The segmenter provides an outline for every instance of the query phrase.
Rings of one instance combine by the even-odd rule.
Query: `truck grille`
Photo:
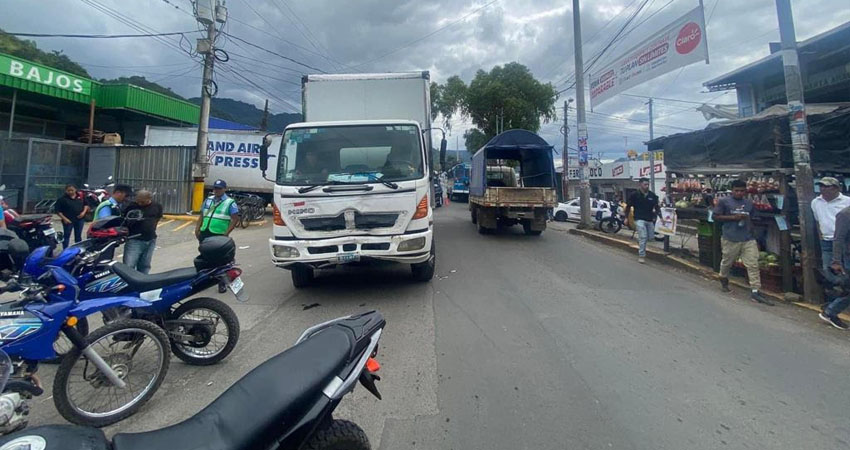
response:
[[[395,226],[398,216],[396,213],[377,213],[365,214],[354,211],[347,211],[333,217],[305,218],[300,219],[300,222],[306,231],[332,231],[350,229],[354,229],[367,230],[379,228],[387,228]],[[346,221],[346,212],[351,217]]]
[[[394,226],[398,217],[398,214],[365,214],[355,213],[354,220],[356,229],[368,229],[390,227]]]
[[[343,213],[335,217],[311,218],[304,218],[299,220],[306,231],[327,231],[342,230],[346,229],[346,223]]]

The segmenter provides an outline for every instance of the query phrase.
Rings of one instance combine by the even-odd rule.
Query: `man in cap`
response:
[[[112,216],[118,216],[122,215],[122,207],[127,198],[132,195],[133,190],[131,186],[124,184],[118,184],[114,186],[111,197],[103,201],[97,206],[93,215],[95,221],[96,220]]]
[[[816,184],[820,187],[820,195],[811,201],[811,206],[815,220],[818,224],[822,257],[822,268],[825,273],[829,273],[829,268],[833,259],[833,244],[837,214],[844,209],[850,206],[850,197],[846,196],[841,193],[841,184],[836,178],[830,177],[825,177],[818,180]]]
[[[201,209],[201,217],[196,226],[195,234],[200,242],[211,236],[222,235],[226,236],[230,234],[234,227],[236,226],[239,213],[239,209],[234,200],[225,194],[227,185],[224,180],[218,179],[213,185],[213,195],[209,196],[204,202]]]

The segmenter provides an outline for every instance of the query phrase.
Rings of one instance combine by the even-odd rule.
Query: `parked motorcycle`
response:
[[[328,450],[332,449],[367,450],[371,448],[365,432],[355,423],[333,418],[333,413],[345,395],[351,392],[358,380],[370,393],[381,399],[374,381],[381,379],[374,373],[381,367],[375,358],[385,321],[381,314],[373,312],[341,318],[312,327],[304,332],[294,346],[261,364],[239,380],[200,412],[178,424],[149,432],[116,434],[110,442],[102,431],[90,428],[50,425],[31,428],[0,439],[0,449],[38,448],[44,450],[105,450],[176,449],[184,447],[211,449],[301,449]]]
[[[6,225],[7,229],[14,232],[17,236],[26,242],[30,250],[44,246],[50,247],[51,252],[61,241],[63,236],[62,232],[57,232],[53,227],[51,214],[35,214],[21,215],[9,207],[2,196],[0,196],[0,203],[3,209],[3,219]],[[4,190],[6,185],[0,185],[0,190]]]
[[[619,205],[615,202],[611,202],[610,210],[611,214],[606,217],[602,217],[605,211],[601,210],[597,211],[598,228],[602,231],[611,234],[616,234],[621,230],[625,223],[625,219],[619,211]]]
[[[117,319],[84,337],[76,328],[79,318],[118,307],[134,308],[145,306],[145,302],[138,298],[118,295],[80,303],[80,286],[72,275],[60,267],[52,267],[35,282],[10,281],[0,292],[20,292],[20,300],[0,305],[0,315],[3,319],[0,328],[0,349],[11,357],[12,374],[0,397],[0,433],[7,433],[26,427],[28,410],[26,401],[43,393],[43,388],[36,374],[39,361],[56,357],[53,345],[60,333],[73,343],[73,348],[63,359],[56,372],[52,392],[54,403],[60,414],[71,423],[100,427],[117,422],[133,414],[154,395],[167,373],[170,357],[168,336],[165,331],[149,321],[130,319]]]
[[[104,321],[108,323],[119,318],[141,319],[150,321],[167,330],[173,353],[184,362],[195,365],[208,365],[217,363],[229,355],[235,347],[239,337],[240,327],[236,313],[224,302],[210,297],[200,297],[184,300],[213,286],[218,286],[220,293],[230,289],[239,301],[247,301],[240,270],[235,263],[235,243],[228,237],[214,237],[206,239],[199,247],[199,255],[194,262],[194,267],[178,269],[154,274],[144,274],[120,263],[113,263],[102,256],[131,238],[126,227],[114,225],[122,223],[120,218],[104,218],[92,224],[88,240],[64,250],[52,260],[44,249],[38,249],[27,258],[21,274],[33,278],[41,276],[50,264],[62,267],[75,277],[81,288],[78,299],[85,301],[120,295],[145,300],[144,306],[130,309],[109,310],[104,312]],[[136,210],[127,215],[132,219],[133,214],[141,211]]]
[[[88,184],[84,184],[78,191],[79,196],[90,209],[90,210],[86,218],[87,222],[93,220],[93,214],[98,205],[110,197],[109,189],[114,187],[113,176],[109,176],[104,184],[93,188]]]
[[[29,253],[29,249],[25,241],[19,238],[14,232],[0,228],[0,280],[5,281],[18,274],[22,267],[26,258]]]

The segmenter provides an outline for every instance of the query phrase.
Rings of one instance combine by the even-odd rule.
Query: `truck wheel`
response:
[[[312,282],[314,278],[314,270],[312,267],[305,265],[295,265],[291,270],[292,281],[295,288],[304,288],[309,286]]]
[[[477,211],[475,207],[474,207],[470,209],[471,216],[471,220],[473,224],[477,224]]]
[[[485,227],[479,222],[478,224],[477,222],[477,229],[479,234],[488,234],[490,230],[491,229],[489,229]]]
[[[433,278],[435,271],[436,256],[435,243],[432,238],[432,242],[429,259],[424,263],[411,264],[411,269],[413,280],[420,282],[425,282],[429,281]]]
[[[526,221],[522,223],[523,228],[526,235],[532,235],[537,236],[541,235],[543,230],[533,230],[531,224],[532,226],[531,222]]]

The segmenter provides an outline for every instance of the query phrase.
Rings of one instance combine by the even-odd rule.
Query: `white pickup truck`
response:
[[[303,105],[306,122],[289,125],[284,131],[274,169],[274,218],[273,235],[269,241],[272,261],[275,265],[291,271],[293,284],[300,289],[313,281],[316,270],[350,264],[381,260],[411,264],[413,279],[426,282],[433,277],[435,266],[430,159],[431,154],[429,80],[427,72],[398,74],[348,75],[308,75],[303,78]],[[260,166],[266,176],[270,138],[265,140],[260,152]],[[441,141],[441,157],[444,153],[445,142]]]

